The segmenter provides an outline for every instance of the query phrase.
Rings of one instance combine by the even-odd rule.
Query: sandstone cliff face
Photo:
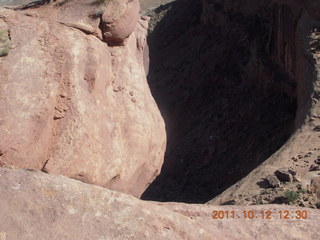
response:
[[[130,16],[131,25],[128,30],[122,26],[118,32],[125,31],[121,43],[112,47],[102,40],[105,32],[99,28],[102,18],[96,14],[102,14],[101,10],[107,9],[108,5],[94,5],[89,1],[68,1],[62,5],[58,2],[38,8],[19,11],[0,9],[0,26],[9,32],[11,46],[8,55],[0,58],[0,110],[0,157],[1,165],[42,170],[48,173],[65,175],[72,178],[139,196],[158,174],[162,165],[166,139],[163,120],[151,95],[146,81],[143,56],[146,48],[146,36],[147,20],[138,19],[138,14],[128,15],[128,1],[124,1],[118,10],[125,12],[115,16],[113,29],[117,29],[117,21]]]

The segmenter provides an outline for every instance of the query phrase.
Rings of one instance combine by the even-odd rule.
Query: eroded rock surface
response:
[[[146,202],[127,195],[96,186],[90,185],[61,176],[57,176],[28,170],[13,170],[2,168],[0,172],[0,238],[6,240],[61,239],[95,239],[114,240],[133,239],[181,240],[218,239],[242,240],[287,239],[303,239],[314,240],[318,239],[320,215],[320,211],[316,210],[276,205],[243,207],[231,206],[216,207],[203,205],[191,205],[175,203],[162,204],[153,202]],[[230,219],[211,219],[213,210],[234,212],[242,218]],[[302,211],[307,210],[307,219],[279,219],[279,211],[289,211],[291,218],[296,211]],[[241,215],[243,211],[252,211],[255,215],[261,217],[252,220],[244,219]],[[262,220],[260,213],[268,210],[272,212],[272,220],[268,219]]]
[[[91,17],[99,7],[88,0],[57,2],[42,7],[16,11],[0,8],[0,19],[7,25],[11,40],[11,47],[8,55],[0,59],[0,111],[0,157],[1,165],[35,169],[55,174],[60,174],[86,182],[114,189],[139,196],[158,174],[162,165],[166,139],[163,120],[151,95],[146,81],[143,56],[146,48],[146,32],[147,20],[135,18],[131,19],[135,27],[123,40],[122,46],[112,47],[102,40],[102,34],[99,26],[101,18]]]
[[[108,2],[106,6],[106,10],[102,16],[102,22],[101,27],[103,32],[103,36],[106,41],[111,44],[120,44],[133,32],[136,27],[138,16],[139,18],[140,5],[138,0],[128,0],[126,1],[112,1]]]
[[[26,4],[36,1],[34,0],[0,0],[0,6],[4,6],[19,5]]]

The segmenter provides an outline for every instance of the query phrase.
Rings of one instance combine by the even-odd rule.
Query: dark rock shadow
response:
[[[262,179],[262,180],[256,183],[260,188],[267,189],[271,187],[267,180],[266,179]]]
[[[165,160],[160,176],[152,183],[142,196],[144,200],[171,201],[193,203],[203,203],[210,200],[247,175],[283,145],[292,133],[296,110],[295,81],[269,58],[266,45],[269,38],[269,23],[255,16],[245,16],[235,13],[227,17],[226,27],[205,25],[200,22],[202,9],[201,1],[178,0],[169,5],[165,5],[157,14],[164,14],[163,18],[155,27],[148,39],[150,50],[150,69],[148,80],[151,90],[165,121],[168,139]],[[283,91],[284,85],[294,94],[291,95]]]

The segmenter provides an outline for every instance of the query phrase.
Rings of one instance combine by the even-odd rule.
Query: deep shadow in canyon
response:
[[[150,69],[148,80],[153,95],[165,120],[168,139],[164,165],[160,176],[151,184],[141,198],[146,200],[186,202],[191,203],[205,203],[244,177],[264,161],[285,143],[293,131],[296,109],[296,84],[292,76],[272,59],[276,37],[272,29],[273,21],[254,15],[247,15],[234,12],[225,12],[221,1],[214,1],[203,11],[201,1],[180,0],[162,7],[152,13],[154,28],[149,35],[150,59]],[[288,35],[292,34],[288,28]]]

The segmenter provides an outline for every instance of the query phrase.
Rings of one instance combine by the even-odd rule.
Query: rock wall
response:
[[[314,63],[311,59],[309,38],[319,19],[319,4],[316,0],[304,1],[270,0],[258,1],[245,0],[239,1],[218,1],[203,0],[203,8],[202,21],[206,24],[216,26],[220,24],[226,26],[228,22],[225,15],[242,14],[246,16],[257,16],[262,21],[265,28],[265,41],[264,50],[267,55],[272,61],[272,63],[261,62],[255,63],[254,67],[258,69],[256,79],[262,79],[262,84],[277,82],[280,83],[276,88],[281,91],[298,98],[298,105],[296,119],[296,128],[301,127],[312,115],[311,111],[312,107],[312,95],[314,91],[313,86],[315,79],[315,74]]]
[[[2,166],[9,166],[17,168],[29,168],[55,174],[60,174],[79,180],[139,196],[159,173],[163,160],[166,140],[163,120],[151,95],[146,79],[144,61],[148,20],[139,18],[137,12],[140,8],[132,9],[134,13],[130,13],[130,1],[121,1],[117,13],[107,12],[113,2],[92,4],[90,0],[79,1],[55,1],[51,4],[22,11],[16,11],[0,8],[0,26],[9,33],[11,44],[9,54],[0,58],[0,110],[0,161]],[[102,15],[112,20],[113,30],[121,34],[121,41],[112,46],[103,41],[105,30],[99,28],[104,22]],[[131,22],[130,29],[126,29],[122,23],[128,16]],[[133,1],[138,6],[139,1]]]
[[[298,155],[316,150],[319,141],[316,129],[320,122],[319,107],[319,47],[312,47],[312,42],[319,40],[314,40],[314,36],[318,34],[320,24],[319,12],[320,6],[318,1],[288,1],[284,0],[262,1],[256,2],[248,0],[238,1],[239,2],[226,1],[203,1],[210,11],[204,11],[203,19],[210,23],[210,17],[217,15],[217,8],[229,13],[239,13],[249,16],[257,16],[263,20],[266,31],[266,38],[264,50],[267,57],[271,59],[272,69],[269,62],[263,62],[265,70],[258,72],[261,79],[265,79],[271,83],[275,83],[281,80],[282,84],[277,86],[277,89],[297,98],[297,110],[295,120],[295,132],[287,142],[276,152],[262,164],[249,174],[246,178],[242,179],[212,201],[211,204],[220,204],[231,200],[243,198],[259,194],[260,190],[259,183],[262,183],[266,177],[278,168],[283,167],[290,167],[296,171],[306,173],[308,164],[313,164],[313,159],[305,159],[303,158],[295,163],[289,161]],[[307,165],[302,164],[303,160]],[[215,21],[210,24],[216,24]],[[274,71],[265,71],[266,69]],[[279,69],[281,74],[276,70]],[[265,74],[269,72],[273,74]]]

